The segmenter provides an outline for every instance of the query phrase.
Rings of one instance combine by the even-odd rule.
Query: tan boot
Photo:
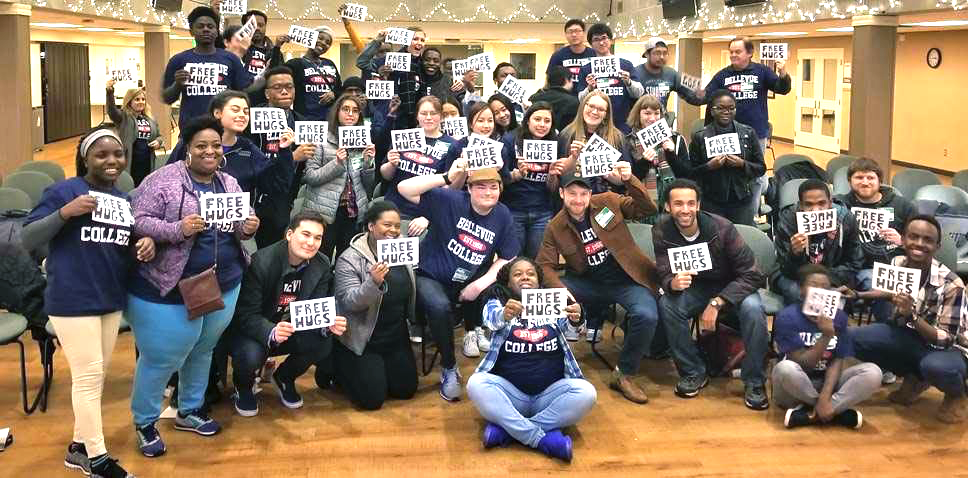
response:
[[[964,422],[968,416],[968,399],[964,395],[957,397],[952,397],[948,394],[946,394],[942,403],[938,410],[936,417],[940,421],[945,423],[954,424]]]
[[[638,385],[632,381],[630,377],[619,372],[617,368],[612,375],[612,379],[609,385],[611,389],[618,391],[628,400],[638,404],[644,404],[648,402],[648,398],[644,390]]]
[[[929,388],[928,384],[920,380],[913,375],[907,375],[904,379],[899,389],[888,394],[888,401],[905,406],[911,406],[923,392]]]

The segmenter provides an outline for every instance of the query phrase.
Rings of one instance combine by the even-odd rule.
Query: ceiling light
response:
[[[114,32],[115,30],[110,28],[98,27],[85,27],[78,29],[82,31],[93,32]]]
[[[766,36],[783,37],[790,36],[807,35],[807,32],[785,32],[779,31],[781,32],[773,32],[759,33],[755,36]]]
[[[46,28],[76,28],[80,26],[78,25],[67,23],[54,23],[39,22],[35,23],[30,23],[31,26]]]
[[[941,21],[932,21],[920,22],[908,23],[902,24],[902,26],[913,27],[936,27],[959,26],[964,26],[968,25],[968,20],[945,20]]]
[[[851,26],[845,26],[843,27],[839,27],[823,28],[816,30],[819,32],[851,32],[855,29]]]

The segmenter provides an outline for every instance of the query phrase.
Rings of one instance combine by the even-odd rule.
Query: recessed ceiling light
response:
[[[82,31],[93,32],[111,32],[115,31],[114,29],[101,27],[85,27],[78,29]]]
[[[843,26],[845,27],[840,27],[822,28],[817,30],[817,31],[822,32],[851,32],[855,29],[851,26]]]
[[[46,28],[76,28],[80,26],[78,25],[67,23],[54,23],[39,22],[35,23],[30,23],[31,26]]]
[[[756,34],[756,36],[772,36],[779,37],[792,36],[807,35],[807,32],[785,32],[779,31],[781,32],[769,32]]]
[[[920,22],[908,23],[902,24],[902,26],[915,27],[934,27],[957,26],[964,26],[968,25],[968,20],[945,20],[941,21],[932,21]]]

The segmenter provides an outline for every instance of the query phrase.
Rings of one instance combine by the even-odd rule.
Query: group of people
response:
[[[188,17],[196,46],[171,58],[161,88],[165,102],[180,101],[179,139],[166,165],[152,172],[141,165],[162,143],[141,91],[128,92],[120,109],[113,105],[113,83],[106,85],[113,126],[99,127],[82,137],[77,148],[77,176],[49,187],[27,221],[22,240],[29,249],[48,244],[46,308],[71,368],[75,428],[64,464],[96,477],[133,477],[106,453],[99,400],[122,314],[131,326],[138,352],[130,409],[142,454],[156,458],[168,450],[157,427],[166,386],[177,375],[176,429],[212,437],[222,428],[208,413],[206,390],[220,357],[231,356],[234,409],[245,418],[260,412],[256,380],[270,356],[288,355],[268,378],[285,408],[300,408],[304,401],[294,382],[314,366],[317,386],[338,385],[358,408],[374,411],[389,399],[408,400],[417,392],[418,374],[411,343],[427,328],[441,356],[440,397],[459,401],[464,386],[457,362],[454,327],[463,324],[462,354],[483,359],[466,384],[468,395],[486,421],[482,441],[487,448],[518,442],[570,462],[573,444],[562,428],[576,424],[596,402],[596,389],[585,379],[569,345],[585,330],[589,341],[597,340],[608,305],[619,304],[626,313],[624,341],[608,386],[636,404],[649,400],[636,375],[644,355],[661,355],[664,341],[679,374],[675,395],[697,397],[710,375],[696,339],[726,321],[737,322],[745,349],[741,370],[746,407],[767,410],[766,368],[771,339],[759,290],[769,282],[787,304],[774,320],[774,342],[782,360],[772,369],[773,402],[787,408],[786,427],[828,422],[858,428],[863,420],[855,406],[875,393],[889,371],[905,380],[890,400],[907,405],[932,384],[946,394],[937,418],[950,423],[968,418],[965,394],[967,331],[963,282],[934,257],[943,233],[935,218],[915,214],[912,204],[885,186],[878,163],[864,158],[849,166],[851,193],[834,199],[826,182],[805,181],[796,204],[780,212],[775,240],[780,269],[767,278],[736,224],[753,225],[762,190],[764,139],[767,135],[766,91],[789,92],[790,75],[752,62],[752,42],[742,37],[730,42],[730,64],[703,88],[692,91],[666,63],[667,44],[651,39],[638,67],[623,59],[614,78],[591,75],[589,58],[611,55],[612,30],[570,19],[564,29],[568,45],[556,52],[547,68],[548,85],[521,105],[500,94],[484,99],[474,93],[474,70],[456,80],[420,28],[412,28],[411,71],[392,71],[384,65],[385,31],[364,47],[347,19],[343,21],[358,47],[362,77],[343,78],[325,54],[334,41],[331,29],[320,27],[316,46],[286,63],[279,48],[290,39],[265,37],[266,14],[250,11],[258,26],[251,39],[239,39],[231,26],[222,34],[215,10],[198,6]],[[710,105],[707,126],[687,139],[675,133],[654,148],[644,149],[634,133],[659,121],[674,121],[666,105],[673,90],[689,103]],[[802,304],[810,287],[839,290],[846,298],[872,302],[878,322],[852,331],[842,310],[833,317],[804,315]],[[922,283],[913,294],[889,294],[870,289],[874,262],[921,269]],[[296,331],[291,321],[290,303],[334,296],[337,316],[328,328]],[[549,319],[524,318],[522,290],[564,287],[569,300],[562,316]],[[200,206],[208,194],[247,193],[253,206],[232,222],[205,221]],[[420,235],[419,264],[392,265],[378,259],[378,241]],[[602,140],[621,154],[604,176],[582,177],[581,161],[587,145]],[[283,109],[290,130],[278,134],[250,132],[250,104]],[[674,272],[669,250],[704,243],[712,265],[698,272]],[[836,230],[812,235],[797,233],[796,211],[836,210]],[[470,170],[463,150],[482,141],[500,145],[501,166]],[[297,145],[292,130],[298,120],[328,120],[325,142]],[[890,228],[861,232],[850,209],[891,209]],[[426,141],[418,151],[393,150],[392,131],[421,127]],[[558,152],[552,162],[525,161],[523,149],[526,140],[554,141]],[[705,138],[736,132],[741,153],[707,156]],[[359,148],[339,147],[339,127],[369,126],[371,143]],[[652,224],[654,259],[637,246],[629,225],[637,221]],[[396,94],[390,101],[365,98],[366,79],[392,80]],[[470,135],[458,139],[442,132],[442,119],[463,115]],[[198,63],[218,71],[217,84],[198,83],[185,68]],[[130,197],[115,187],[122,170],[142,171]],[[500,62],[492,73],[496,86],[517,72],[512,64]],[[302,187],[303,208],[291,211]]]

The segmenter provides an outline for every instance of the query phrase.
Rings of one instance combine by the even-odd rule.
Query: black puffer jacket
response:
[[[857,224],[849,210],[839,199],[833,199],[833,206],[837,212],[838,228],[833,234],[823,233],[810,236],[810,241],[822,240],[824,255],[821,264],[828,268],[834,287],[845,285],[851,288],[855,288],[857,275],[863,264],[864,254],[859,241]],[[809,262],[808,254],[794,255],[791,250],[791,239],[797,232],[796,212],[799,206],[795,205],[783,209],[780,213],[780,220],[775,239],[778,263],[780,267],[779,273],[788,279],[797,280],[798,269]]]
[[[689,165],[690,171],[684,176],[694,179],[701,185],[704,200],[722,203],[741,201],[751,196],[754,182],[765,173],[766,168],[758,137],[752,127],[733,121],[734,129],[739,136],[741,151],[745,164],[740,168],[724,166],[714,170],[707,167],[710,158],[706,158],[705,139],[718,136],[716,124],[711,124],[693,135],[689,149],[690,160]]]
[[[0,307],[24,316],[32,327],[42,331],[49,319],[44,311],[44,292],[46,288],[46,281],[33,259],[21,246],[10,243],[0,243]]]

